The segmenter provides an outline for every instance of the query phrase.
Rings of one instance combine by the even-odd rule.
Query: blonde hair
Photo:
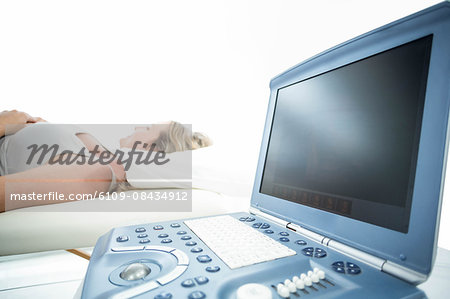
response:
[[[187,127],[175,121],[170,121],[168,132],[162,132],[159,137],[155,142],[156,148],[158,151],[162,151],[168,153],[180,151],[193,150],[212,145],[212,140],[206,135],[202,133],[198,132],[193,132]],[[134,189],[127,181],[123,182],[119,182],[115,188],[114,188],[113,192],[122,192]]]
[[[175,121],[170,121],[168,132],[162,132],[158,139],[157,139],[155,143],[158,150],[168,153],[179,151],[192,150],[212,145],[212,141],[209,137],[202,133],[197,132],[193,132],[187,127]]]

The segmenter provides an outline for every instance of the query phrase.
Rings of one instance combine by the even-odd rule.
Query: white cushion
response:
[[[38,206],[5,212],[0,214],[0,255],[6,255],[60,249],[76,248],[94,246],[97,238],[114,227],[121,226],[156,222],[213,215],[243,211],[248,211],[249,203],[249,197],[229,197],[216,193],[199,190],[192,190],[192,212],[50,212],[56,205]],[[96,204],[95,201],[82,201],[78,202],[65,203],[57,205],[88,205]]]

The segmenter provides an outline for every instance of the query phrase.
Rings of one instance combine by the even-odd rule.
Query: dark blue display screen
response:
[[[414,181],[432,40],[431,35],[284,87],[278,90],[260,192],[269,195],[402,232],[407,233]]]

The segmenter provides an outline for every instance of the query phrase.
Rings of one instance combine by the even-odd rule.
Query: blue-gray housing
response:
[[[272,79],[270,85],[270,98],[251,202],[251,206],[261,211],[293,223],[337,241],[423,274],[428,275],[431,271],[436,251],[439,221],[446,165],[448,138],[448,127],[450,92],[450,2],[444,2],[427,9],[357,37],[319,54],[297,65]],[[261,193],[260,190],[278,90],[286,86],[312,77],[429,35],[433,35],[421,130],[408,233],[404,233],[313,208]]]

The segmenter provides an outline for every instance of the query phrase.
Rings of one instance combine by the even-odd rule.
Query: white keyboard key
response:
[[[312,286],[312,281],[310,277],[305,277],[305,279],[303,280],[306,286]]]
[[[318,283],[319,282],[319,278],[318,274],[313,274],[311,277],[312,282],[314,283]]]
[[[278,284],[277,287],[277,293],[283,298],[288,298],[290,294],[289,289],[285,286],[282,284]]]
[[[295,293],[297,290],[296,285],[292,282],[290,282],[287,286],[290,292],[291,293]]]
[[[296,288],[301,290],[305,289],[305,284],[303,280],[301,279],[297,279],[295,282]]]
[[[325,272],[323,270],[319,270],[318,273],[319,279],[325,279]]]

